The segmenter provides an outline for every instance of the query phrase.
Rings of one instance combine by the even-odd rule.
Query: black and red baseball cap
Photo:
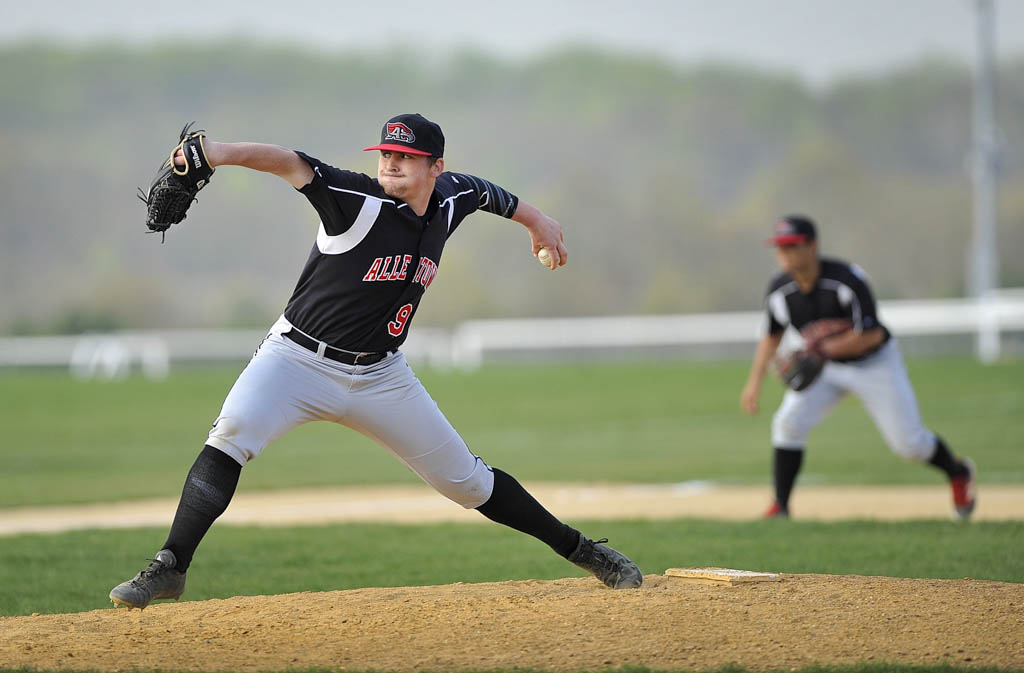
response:
[[[800,215],[789,215],[775,222],[775,235],[766,240],[766,244],[775,246],[796,245],[808,243],[816,240],[816,228],[814,223],[810,218]]]
[[[444,136],[439,125],[429,120],[418,114],[402,114],[389,119],[382,128],[380,144],[364,148],[364,151],[383,150],[426,156],[443,157],[444,147]]]

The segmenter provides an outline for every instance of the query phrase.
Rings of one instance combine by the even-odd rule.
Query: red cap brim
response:
[[[431,156],[429,152],[424,151],[412,148],[408,146],[393,144],[380,144],[371,147],[367,147],[362,151],[370,151],[377,150],[398,152],[423,156]]]
[[[806,243],[810,239],[804,234],[785,234],[770,238],[765,241],[766,245],[778,246],[781,245],[793,245]]]

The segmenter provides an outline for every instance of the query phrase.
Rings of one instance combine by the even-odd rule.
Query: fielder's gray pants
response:
[[[923,425],[914,391],[909,380],[902,357],[894,339],[890,339],[879,351],[863,360],[846,364],[834,362],[827,363],[821,375],[811,386],[800,392],[788,390],[780,407],[772,419],[772,446],[794,450],[802,450],[812,429],[822,422],[841,399],[848,393],[852,393],[859,398],[889,446],[896,453],[912,460],[927,461],[933,456],[936,444],[935,435]]]

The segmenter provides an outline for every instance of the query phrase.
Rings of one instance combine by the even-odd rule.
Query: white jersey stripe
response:
[[[783,326],[787,326],[790,322],[790,318],[788,306],[786,302],[786,295],[799,290],[795,282],[791,282],[779,288],[770,294],[767,299],[768,307],[774,318],[777,323]],[[768,325],[766,320],[765,325],[765,332],[766,334]]]
[[[828,287],[835,291],[839,300],[842,305],[851,307],[852,318],[858,332],[863,330],[862,313],[859,300],[856,294],[852,288],[842,282],[831,279],[822,279],[818,282],[824,287]]]
[[[343,233],[338,235],[328,235],[322,221],[320,222],[316,241],[319,251],[326,255],[334,255],[346,253],[356,247],[366,236],[377,219],[384,202],[395,203],[393,202],[368,196],[364,201],[361,209],[351,227]]]
[[[395,201],[387,199],[383,199],[379,197],[368,194],[364,192],[355,191],[327,185],[330,190],[363,196],[368,199],[376,200],[385,203],[390,203],[394,206]]]

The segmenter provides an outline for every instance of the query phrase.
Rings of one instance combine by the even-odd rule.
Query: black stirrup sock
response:
[[[773,472],[777,503],[784,511],[788,511],[788,501],[797,476],[801,468],[805,451],[775,447],[774,451]]]
[[[564,558],[568,558],[579,544],[580,533],[576,530],[560,521],[549,512],[521,486],[515,478],[497,468],[492,468],[494,475],[494,487],[491,495],[487,502],[475,509],[489,519],[535,537],[550,546],[553,550]]]
[[[183,572],[187,569],[201,540],[215,520],[226,510],[238,483],[241,467],[234,459],[216,448],[206,445],[195,461],[186,479],[169,535],[162,548],[172,550],[177,561],[176,568]]]
[[[945,472],[950,479],[967,475],[968,471],[965,465],[954,457],[945,443],[937,434],[936,439],[935,450],[933,455],[928,462],[932,465]]]

